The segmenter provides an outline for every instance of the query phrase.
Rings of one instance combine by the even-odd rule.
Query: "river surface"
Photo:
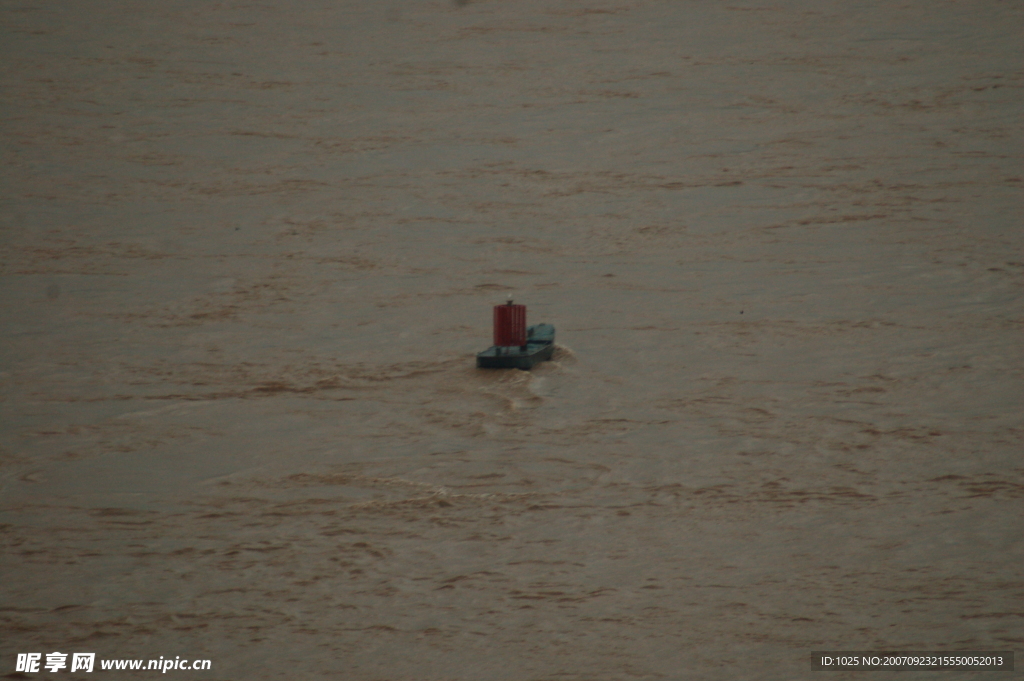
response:
[[[17,652],[95,652],[98,658],[207,658],[213,669],[176,678],[521,681],[854,678],[810,669],[811,650],[1024,650],[1024,147],[1022,81],[1024,8],[1013,2],[739,0],[266,2],[98,1],[75,3],[0,2],[3,171],[0,195],[0,675],[14,672]],[[510,296],[558,330],[555,358],[530,372],[475,370],[473,354],[490,345],[491,307]],[[56,678],[152,678],[99,671]]]

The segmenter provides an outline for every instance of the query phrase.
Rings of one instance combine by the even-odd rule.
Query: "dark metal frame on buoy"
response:
[[[493,315],[494,324],[493,339],[494,345],[484,351],[477,354],[477,368],[513,368],[529,370],[538,362],[550,360],[554,349],[555,329],[553,325],[544,323],[526,327],[526,306],[513,304],[511,297],[506,304],[494,306]]]

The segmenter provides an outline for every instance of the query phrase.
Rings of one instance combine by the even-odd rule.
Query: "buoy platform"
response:
[[[550,360],[554,351],[555,329],[553,325],[544,323],[526,327],[526,305],[514,305],[510,299],[507,304],[494,306],[494,345],[477,354],[477,368],[515,368],[527,371],[539,362]]]

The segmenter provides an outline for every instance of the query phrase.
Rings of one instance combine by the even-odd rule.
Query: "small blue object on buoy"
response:
[[[544,323],[526,327],[526,305],[514,305],[510,295],[507,304],[494,306],[494,345],[486,350],[477,354],[477,368],[516,368],[529,371],[537,362],[550,360],[554,349],[555,329],[553,325]]]

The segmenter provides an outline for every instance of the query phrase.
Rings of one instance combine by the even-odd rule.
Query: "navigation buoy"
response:
[[[493,308],[493,345],[499,347],[512,347],[526,345],[527,332],[526,321],[526,305],[515,305],[510,301],[504,305],[498,305]]]
[[[493,346],[477,354],[477,368],[516,368],[529,371],[537,362],[551,360],[554,347],[555,329],[553,325],[544,323],[526,327],[526,305],[515,305],[510,294],[508,301],[503,305],[493,306]]]

